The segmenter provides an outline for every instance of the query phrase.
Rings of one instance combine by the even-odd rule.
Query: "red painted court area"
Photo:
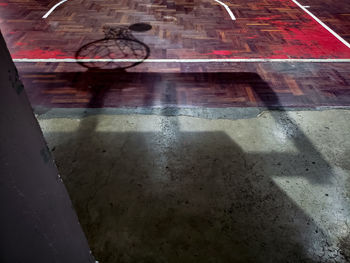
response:
[[[51,59],[74,58],[78,49],[86,43],[103,38],[102,26],[107,25],[131,25],[129,21],[149,23],[153,29],[147,32],[134,34],[136,38],[150,48],[149,59],[248,59],[252,58],[283,59],[350,59],[350,49],[345,40],[343,42],[312,17],[296,3],[291,0],[242,1],[229,1],[225,2],[237,19],[232,21],[224,7],[212,0],[205,0],[193,2],[173,2],[170,6],[161,2],[148,2],[142,3],[121,1],[117,2],[89,1],[80,1],[70,0],[64,3],[52,12],[46,19],[41,18],[56,2],[44,5],[39,2],[13,1],[0,3],[1,27],[14,59]],[[172,17],[172,21],[165,21],[164,17]],[[101,58],[93,56],[83,58]]]
[[[197,107],[334,107],[350,107],[350,53],[349,36],[346,32],[347,23],[343,18],[350,18],[350,7],[343,2],[331,3],[327,0],[319,0],[317,9],[314,0],[234,0],[108,0],[69,0],[54,8],[59,1],[43,0],[0,0],[0,27],[31,102],[33,106],[72,108],[111,107],[156,107],[160,106]],[[329,11],[324,7],[335,4],[339,5],[339,11]]]

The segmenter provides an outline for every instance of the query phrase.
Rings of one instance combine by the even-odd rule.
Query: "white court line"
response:
[[[58,6],[67,1],[68,0],[63,0],[61,1],[52,7],[42,18],[45,19],[55,10]]]
[[[228,6],[224,3],[218,0],[213,0],[215,1],[223,6],[224,6],[224,7],[230,16],[232,20],[236,20],[235,16],[234,15]],[[63,0],[61,1],[52,7],[42,18],[44,19],[48,17],[58,6],[67,1],[69,0]]]
[[[304,11],[308,14],[316,21],[333,35],[345,45],[349,48],[350,48],[350,44],[335,32],[331,29],[319,19],[303,6],[298,2],[295,0],[291,0],[297,5]]]
[[[232,20],[236,20],[235,16],[234,15],[228,6],[224,3],[218,0],[213,0],[215,1],[223,6],[224,6],[224,7],[229,14]]]
[[[254,62],[279,62],[302,63],[337,63],[350,63],[350,59],[269,59],[265,58],[257,59],[253,58],[241,59],[206,59],[148,59],[144,60],[136,59],[83,59],[65,58],[59,59],[55,58],[41,59],[36,59],[22,58],[20,59],[13,59],[14,62],[29,63],[37,63],[41,62],[46,63],[50,62],[55,63],[75,63],[80,62],[84,63],[89,62],[120,62],[118,63],[127,62],[132,62],[155,63],[208,63],[213,62],[220,63],[224,63],[247,62],[245,63]]]

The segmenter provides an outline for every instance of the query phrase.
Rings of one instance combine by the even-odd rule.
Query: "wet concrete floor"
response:
[[[117,114],[106,111],[82,114],[69,114],[54,110],[37,116],[64,182],[68,190],[94,255],[99,262],[321,262],[350,262],[350,110],[296,111],[265,111],[247,116],[221,114],[224,109],[205,116],[188,110],[186,116],[179,114],[132,114]]]

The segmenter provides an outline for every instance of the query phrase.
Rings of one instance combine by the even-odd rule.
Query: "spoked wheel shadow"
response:
[[[150,51],[149,47],[142,42],[138,40],[133,36],[132,31],[141,32],[147,31],[151,29],[150,25],[142,23],[134,24],[128,27],[126,26],[111,27],[105,26],[103,30],[105,34],[105,38],[94,41],[84,45],[77,51],[75,56],[79,64],[91,70],[119,70],[133,67],[141,63],[149,57]]]
[[[103,30],[106,36],[102,39],[96,40],[86,44],[77,51],[75,57],[78,64],[88,69],[88,70],[78,75],[75,81],[80,84],[78,88],[85,90],[89,90],[91,97],[87,106],[89,108],[102,108],[104,99],[111,86],[114,85],[118,78],[126,74],[126,69],[130,68],[142,63],[150,54],[150,50],[148,46],[134,37],[131,31],[138,32],[144,32],[152,29],[151,25],[143,23],[139,23],[128,26],[123,26],[113,27],[105,26]]]

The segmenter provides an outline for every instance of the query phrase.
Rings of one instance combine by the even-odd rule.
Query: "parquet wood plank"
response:
[[[138,22],[147,22],[153,27],[151,31],[136,34],[138,39],[151,48],[150,58],[309,58],[350,58],[350,50],[290,0],[239,1],[234,3],[225,1],[238,18],[233,22],[221,5],[212,0],[193,1],[189,0],[162,0],[158,1],[146,0],[141,3],[137,1],[71,0],[59,7],[46,19],[41,18],[55,2],[39,2],[19,0],[5,0],[6,6],[0,6],[0,27],[8,44],[11,53],[14,58],[53,58],[74,57],[75,52],[84,44],[104,37],[102,30],[105,25],[113,26],[128,25]],[[348,18],[341,21],[337,17],[347,17],[349,4],[341,4],[344,9],[340,14],[331,13],[325,16],[330,24],[334,23],[335,30],[339,28],[339,33],[347,36]],[[320,13],[316,5],[312,5],[316,13]],[[327,7],[332,5],[328,0],[322,0],[328,3]]]
[[[221,5],[211,0],[146,0],[141,2],[121,0],[70,0],[56,10],[46,19],[41,18],[56,2],[52,1],[10,0],[0,0],[0,27],[14,58],[75,58],[77,52],[83,45],[104,38],[103,28],[126,26],[139,22],[151,24],[151,30],[146,32],[134,32],[133,37],[149,48],[149,58],[165,59],[170,58],[186,59],[203,58],[350,58],[350,50],[291,1],[271,0],[224,1],[236,16],[238,20],[232,21]],[[247,106],[280,106],[287,107],[346,106],[350,106],[350,72],[349,63],[228,63],[190,64],[166,63],[156,64],[144,63],[122,71],[101,70],[93,71],[74,63],[16,63],[23,81],[34,106],[61,107],[124,107],[177,105],[182,106],[224,107]],[[326,0],[299,0],[306,5],[311,5],[309,9],[348,41],[350,14],[349,3]]]
[[[296,68],[294,64],[278,63],[260,63],[247,66],[246,64],[233,63],[228,67],[219,64],[215,67],[192,64],[188,65],[172,65],[172,71],[162,72],[158,69],[159,65],[151,66],[145,63],[126,71],[90,70],[83,72],[75,71],[54,73],[50,71],[45,72],[45,65],[41,65],[36,68],[40,72],[31,72],[32,67],[20,67],[20,74],[32,104],[36,106],[55,107],[125,107],[158,106],[241,107],[271,106],[282,107],[350,106],[350,76],[348,70],[344,69],[344,64],[316,63],[299,63]]]

